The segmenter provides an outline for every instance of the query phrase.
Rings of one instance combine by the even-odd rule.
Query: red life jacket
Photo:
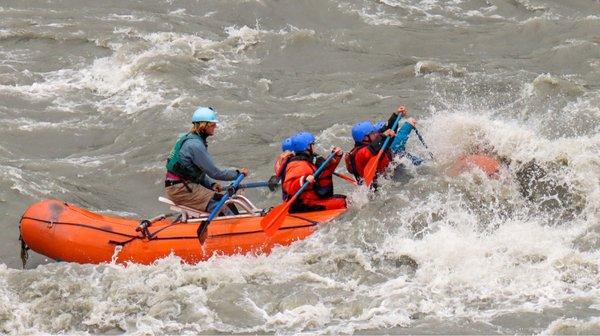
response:
[[[317,210],[312,206],[319,206],[320,203],[329,204],[325,201],[333,196],[333,172],[339,163],[341,157],[336,157],[325,168],[312,186],[310,186],[301,194],[296,202],[295,209],[308,209]],[[303,177],[314,174],[317,169],[310,156],[304,153],[300,153],[289,159],[287,166],[284,179],[282,185],[282,189],[285,199],[288,199],[300,189],[302,185],[301,182],[304,182]],[[319,158],[317,161],[324,160]]]
[[[346,154],[345,161],[348,172],[354,175],[357,180],[364,178],[364,170],[370,159],[376,156],[377,152],[368,143],[361,143],[356,145],[351,151]],[[390,150],[386,150],[379,161],[377,171],[379,174],[384,173],[392,158],[392,154]]]
[[[344,157],[346,167],[348,172],[351,174],[358,180],[360,179],[360,175],[358,173],[356,166],[355,156],[357,151],[363,147],[367,146],[366,144],[362,144],[358,145],[358,143],[352,150],[347,153],[346,152],[345,159]]]
[[[288,159],[282,181],[282,192],[284,200],[287,200],[300,189],[304,181],[302,178],[312,174],[317,170],[308,155],[296,155]],[[314,192],[310,186],[300,195],[300,199],[308,197],[308,195]]]

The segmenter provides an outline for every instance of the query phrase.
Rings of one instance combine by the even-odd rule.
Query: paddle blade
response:
[[[205,243],[207,236],[207,230],[209,222],[205,220],[206,221],[202,221],[200,226],[199,226],[197,230],[197,235],[201,246],[202,245]]]
[[[364,172],[364,177],[363,177],[365,185],[369,187],[372,183],[375,178],[377,171],[378,165],[381,157],[382,151],[380,151],[377,156],[371,158],[365,167]]]
[[[281,204],[274,208],[269,211],[261,221],[261,225],[266,234],[270,236],[273,236],[281,226],[283,223],[287,214],[288,214],[291,203],[290,201]]]

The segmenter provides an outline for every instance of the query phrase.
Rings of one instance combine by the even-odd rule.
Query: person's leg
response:
[[[188,187],[180,183],[172,186],[166,187],[165,190],[168,198],[176,204],[185,206],[199,210],[203,212],[206,211],[208,203],[212,199],[215,192],[198,184],[188,183]]]
[[[216,193],[213,197],[208,203],[206,210],[209,213],[213,211],[219,202],[223,195]],[[223,206],[220,211],[221,216],[231,216],[235,215],[235,212],[228,206]]]

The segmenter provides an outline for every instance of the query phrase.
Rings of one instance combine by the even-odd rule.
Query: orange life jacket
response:
[[[286,168],[289,161],[294,155],[294,153],[290,151],[283,151],[277,158],[274,165],[274,172],[276,177],[281,181],[284,177]]]

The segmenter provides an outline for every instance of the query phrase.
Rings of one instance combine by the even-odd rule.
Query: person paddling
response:
[[[227,169],[220,169],[216,166],[207,150],[207,137],[214,135],[219,121],[215,110],[211,107],[200,107],[193,113],[192,120],[193,125],[190,132],[179,137],[172,149],[168,158],[166,167],[165,190],[167,197],[176,204],[183,205],[206,212],[211,212],[223,195],[219,193],[223,187],[214,180],[227,181],[233,181],[241,174],[248,175],[249,171],[246,167],[237,170]],[[232,215],[237,213],[236,207],[232,206],[228,208],[223,208],[221,212],[225,215]]]
[[[335,147],[331,150],[335,155],[316,180],[313,175],[325,159],[317,156],[314,152],[314,146],[315,138],[310,132],[300,132],[292,137],[291,142],[291,148],[294,154],[288,161],[283,176],[282,191],[284,195],[284,200],[288,199],[298,191],[307,180],[310,183],[309,188],[304,191],[290,207],[290,213],[315,211],[346,208],[346,197],[343,195],[338,195],[334,194],[333,183],[333,173],[341,160],[343,152],[339,147]]]
[[[380,174],[384,173],[390,162],[393,158],[393,154],[403,152],[406,142],[411,131],[416,126],[416,120],[413,118],[408,118],[406,122],[401,127],[397,134],[391,129],[398,115],[405,117],[407,113],[405,106],[400,106],[390,117],[387,124],[379,123],[375,125],[368,121],[359,122],[352,127],[352,136],[355,144],[352,150],[346,154],[345,162],[348,172],[355,176],[358,181],[364,179],[365,168],[370,159],[376,156],[385,141],[386,137],[394,137],[392,144],[385,152],[377,166],[377,172]]]

